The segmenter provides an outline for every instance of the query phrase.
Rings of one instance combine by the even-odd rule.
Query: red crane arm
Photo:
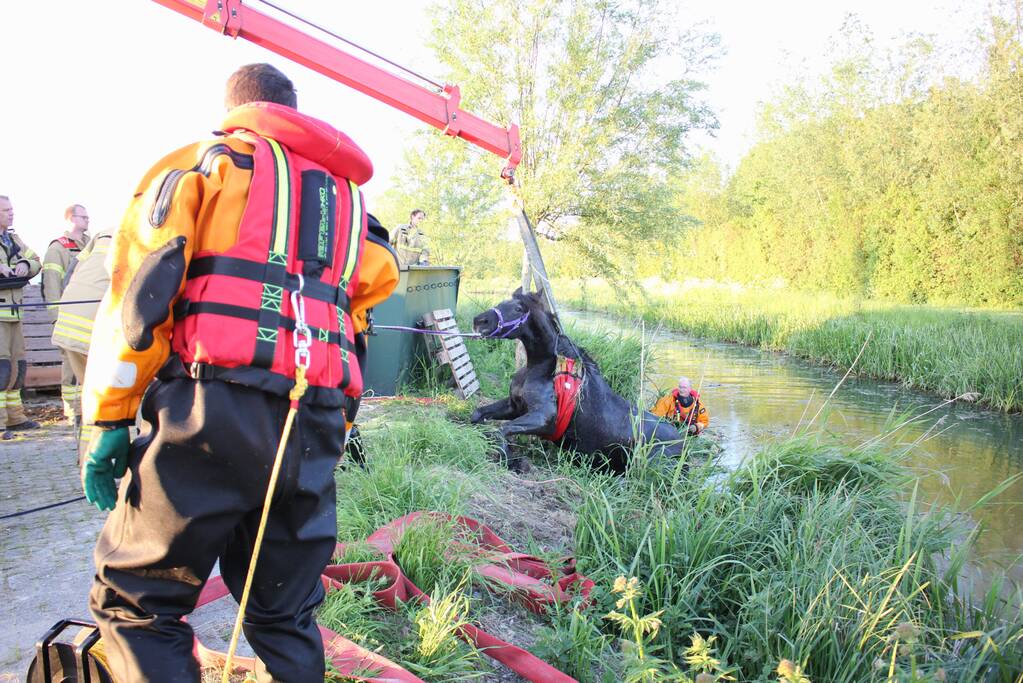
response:
[[[242,0],[154,0],[160,4],[230,37],[240,37],[250,41],[389,105],[441,130],[446,134],[461,138],[504,159],[506,164],[501,176],[510,178],[521,157],[519,130],[516,124],[502,128],[460,108],[460,91],[457,85],[446,85],[442,93],[437,93],[360,59],[242,3]]]

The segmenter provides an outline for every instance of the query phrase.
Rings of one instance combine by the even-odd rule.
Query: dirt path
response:
[[[37,639],[58,620],[65,617],[84,617],[88,616],[87,597],[93,572],[92,549],[104,516],[83,500],[47,510],[0,521],[0,622],[6,626],[0,630],[0,680],[23,681]],[[72,429],[63,422],[59,412],[59,400],[26,401],[30,416],[44,423],[40,430],[22,433],[16,441],[0,442],[0,516],[81,496]]]

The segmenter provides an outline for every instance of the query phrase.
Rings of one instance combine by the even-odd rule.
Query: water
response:
[[[909,451],[907,463],[919,476],[919,499],[924,502],[956,503],[959,510],[969,506],[1008,478],[1023,471],[1023,417],[961,404],[942,406],[942,399],[894,385],[849,377],[828,404],[826,428],[846,442],[857,446],[883,432],[893,409],[924,416],[899,430],[888,442],[904,448],[915,443]],[[816,414],[843,375],[785,355],[729,344],[698,340],[674,332],[647,333],[655,359],[645,369],[646,407],[656,400],[655,387],[670,391],[681,374],[691,378],[710,414],[710,435],[721,443],[723,464],[735,467],[769,440],[786,437]],[[971,513],[972,521],[984,527],[968,574],[982,590],[994,568],[1005,568],[1018,583],[1023,581],[1023,481],[1018,481],[991,504]],[[565,317],[586,328],[621,329],[623,325],[610,317],[589,313],[571,313]]]

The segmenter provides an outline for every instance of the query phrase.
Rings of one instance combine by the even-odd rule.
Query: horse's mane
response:
[[[541,299],[539,293],[529,293],[523,297],[532,315],[541,315],[556,336],[555,353],[557,355],[574,358],[582,360],[587,372],[595,372],[600,375],[599,367],[596,362],[585,349],[574,342],[566,334],[557,331],[557,327],[554,323],[553,316]]]

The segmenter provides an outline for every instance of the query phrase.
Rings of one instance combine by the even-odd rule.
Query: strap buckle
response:
[[[299,285],[297,290],[291,293],[291,302],[295,320],[295,328],[293,332],[293,341],[295,348],[295,362],[296,368],[300,367],[307,370],[310,365],[311,359],[310,349],[313,340],[312,333],[306,322],[305,315],[305,304],[302,292],[304,285],[304,278],[301,274],[297,274]]]
[[[193,362],[186,367],[187,372],[191,378],[201,381],[206,380],[211,380],[215,378],[216,369],[214,365],[206,363],[197,362]]]

